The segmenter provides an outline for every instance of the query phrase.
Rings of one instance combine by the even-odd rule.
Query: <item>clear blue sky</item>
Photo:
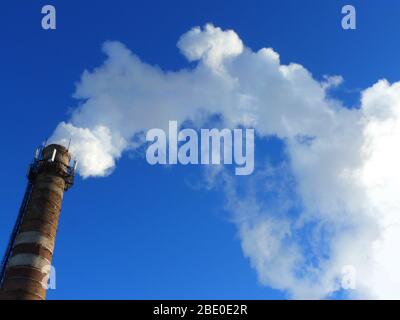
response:
[[[17,213],[26,183],[25,173],[36,146],[49,136],[59,122],[68,118],[68,108],[77,105],[71,96],[83,70],[100,65],[104,58],[99,47],[106,40],[119,40],[145,61],[168,70],[176,70],[188,64],[175,46],[179,36],[192,27],[210,22],[224,29],[233,28],[247,45],[255,50],[270,46],[280,53],[283,63],[298,62],[313,72],[314,78],[321,79],[324,74],[340,74],[346,79],[342,89],[335,93],[349,105],[356,103],[359,89],[367,87],[383,77],[391,81],[398,80],[400,45],[397,39],[400,29],[400,4],[397,0],[339,1],[294,0],[254,1],[92,1],[64,0],[32,1],[12,0],[0,4],[1,124],[0,128],[2,180],[0,191],[0,249],[4,250]],[[197,180],[201,175],[201,168],[176,166],[172,168],[151,167],[143,160],[124,156],[111,177],[82,180],[78,177],[75,187],[66,194],[61,217],[54,262],[57,272],[57,289],[49,292],[49,299],[106,299],[197,299],[259,299],[284,298],[286,294],[259,285],[255,272],[243,256],[235,229],[223,207],[222,193],[188,187],[188,179]],[[340,26],[341,7],[349,2],[357,7],[357,31],[343,31]],[[57,8],[57,30],[48,32],[41,29],[41,6],[52,3]],[[269,148],[266,152],[279,157],[279,148]]]

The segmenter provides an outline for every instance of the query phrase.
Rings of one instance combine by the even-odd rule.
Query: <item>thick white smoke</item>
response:
[[[76,89],[75,97],[82,102],[67,123],[59,123],[50,142],[67,143],[72,138],[71,151],[79,161],[80,174],[84,177],[104,176],[112,172],[118,159],[124,151],[139,146],[132,141],[136,135],[150,128],[165,128],[170,120],[184,121],[191,120],[200,125],[204,115],[221,114],[226,126],[253,126],[261,140],[274,135],[285,142],[288,161],[278,168],[256,168],[255,174],[247,179],[248,189],[256,192],[239,193],[235,180],[222,170],[215,174],[223,177],[228,209],[232,211],[242,242],[243,251],[257,272],[262,283],[285,290],[294,298],[324,298],[339,289],[343,266],[352,265],[357,272],[355,296],[359,297],[400,298],[400,261],[395,253],[400,240],[400,199],[395,195],[400,186],[400,153],[395,142],[400,141],[400,83],[391,84],[383,79],[363,92],[360,109],[347,109],[338,101],[328,99],[327,92],[330,87],[340,85],[341,76],[327,77],[322,81],[316,81],[305,68],[298,64],[281,65],[278,54],[268,47],[255,52],[245,46],[233,30],[225,31],[208,24],[203,29],[196,27],[184,34],[178,42],[179,49],[189,61],[198,61],[196,68],[167,72],[143,62],[119,42],[107,42],[102,46],[107,58],[103,65],[91,72],[85,71]],[[292,214],[294,206],[299,210]],[[272,192],[274,199],[267,198]]]

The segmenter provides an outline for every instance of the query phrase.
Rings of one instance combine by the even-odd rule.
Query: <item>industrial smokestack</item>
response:
[[[66,148],[60,145],[52,144],[37,152],[28,172],[28,185],[12,235],[1,266],[0,282],[0,299],[25,300],[44,300],[46,296],[47,280],[51,265],[59,217],[64,191],[68,190],[73,184],[74,176],[74,166],[70,166],[71,156]]]

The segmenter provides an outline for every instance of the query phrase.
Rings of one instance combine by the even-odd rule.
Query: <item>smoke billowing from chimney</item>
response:
[[[234,215],[242,242],[243,251],[257,272],[262,283],[287,291],[294,297],[324,297],[339,289],[338,279],[344,265],[353,265],[358,272],[357,295],[365,298],[368,294],[381,298],[400,297],[400,288],[393,283],[400,283],[400,261],[393,250],[394,244],[399,243],[400,203],[396,194],[400,184],[400,152],[396,151],[400,135],[400,83],[390,84],[383,79],[363,92],[360,109],[346,109],[340,101],[329,99],[327,92],[333,86],[340,85],[341,77],[325,77],[323,81],[315,80],[310,72],[298,64],[281,64],[279,55],[269,47],[255,51],[245,47],[235,32],[223,30],[208,24],[203,29],[196,27],[181,36],[177,46],[188,61],[197,61],[196,66],[174,71],[164,71],[158,67],[146,64],[119,42],[107,42],[102,46],[107,58],[101,66],[92,71],[84,71],[74,96],[81,102],[67,122],[59,123],[50,141],[65,144],[72,138],[71,152],[79,161],[79,171],[82,177],[105,176],[111,173],[123,152],[140,146],[144,131],[153,128],[167,128],[169,119],[181,123],[189,119],[199,128],[208,115],[220,114],[226,127],[253,126],[260,141],[270,136],[281,138],[286,144],[287,161],[281,167],[261,170],[255,177],[249,177],[247,182],[262,195],[272,191],[278,193],[272,204],[268,198],[251,193],[239,196],[236,189],[235,180],[222,170],[212,175],[224,175],[227,207]],[[297,215],[289,214],[294,207],[298,209]],[[295,196],[286,195],[290,189]]]

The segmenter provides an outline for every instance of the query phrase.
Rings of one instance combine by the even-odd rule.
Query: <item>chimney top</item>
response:
[[[71,155],[67,149],[67,148],[61,145],[57,144],[50,144],[43,149],[43,160],[52,160],[60,162],[67,166],[68,166],[71,160]]]

